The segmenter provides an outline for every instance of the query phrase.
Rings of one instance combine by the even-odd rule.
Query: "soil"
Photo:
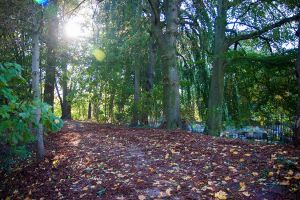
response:
[[[270,145],[244,142],[242,141],[189,133],[181,130],[169,131],[158,129],[139,129],[120,127],[83,122],[68,121],[59,133],[49,135],[45,141],[47,152],[45,161],[37,163],[31,158],[17,166],[9,173],[0,172],[0,199],[110,199],[146,199],[281,199],[300,199],[300,150],[288,145]]]

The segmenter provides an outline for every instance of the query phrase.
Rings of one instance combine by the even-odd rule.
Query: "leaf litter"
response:
[[[169,131],[157,129],[136,129],[72,121],[68,121],[60,133],[48,136],[46,140],[47,155],[44,162],[38,163],[29,160],[17,166],[15,170],[9,173],[1,172],[0,177],[0,199],[146,199],[281,199],[297,199],[300,195],[300,167],[299,160],[300,150],[290,146],[269,144],[247,143],[241,141],[188,133],[183,131]]]

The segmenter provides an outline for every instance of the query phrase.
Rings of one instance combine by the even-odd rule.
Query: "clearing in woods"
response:
[[[18,166],[8,174],[0,173],[0,200],[9,197],[13,199],[98,199],[217,199],[297,199],[300,195],[299,191],[300,179],[299,157],[300,151],[290,146],[256,144],[202,135],[198,135],[180,131],[168,131],[156,129],[136,129],[99,125],[91,123],[68,121],[60,133],[48,136],[46,140],[47,156],[44,162],[37,164],[29,160],[24,164]]]

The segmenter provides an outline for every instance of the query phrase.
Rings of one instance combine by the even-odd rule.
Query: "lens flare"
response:
[[[95,49],[92,54],[93,54],[96,59],[96,60],[101,61],[103,61],[104,60],[106,56],[104,52],[105,51],[103,51],[99,49]]]
[[[42,6],[43,6],[47,5],[49,1],[47,0],[34,0],[34,2]]]

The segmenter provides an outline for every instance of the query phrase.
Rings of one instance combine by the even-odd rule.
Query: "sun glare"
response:
[[[69,22],[65,25],[64,29],[66,36],[70,38],[76,38],[80,37],[84,35],[83,33],[84,33],[82,29],[81,25],[75,22]]]

